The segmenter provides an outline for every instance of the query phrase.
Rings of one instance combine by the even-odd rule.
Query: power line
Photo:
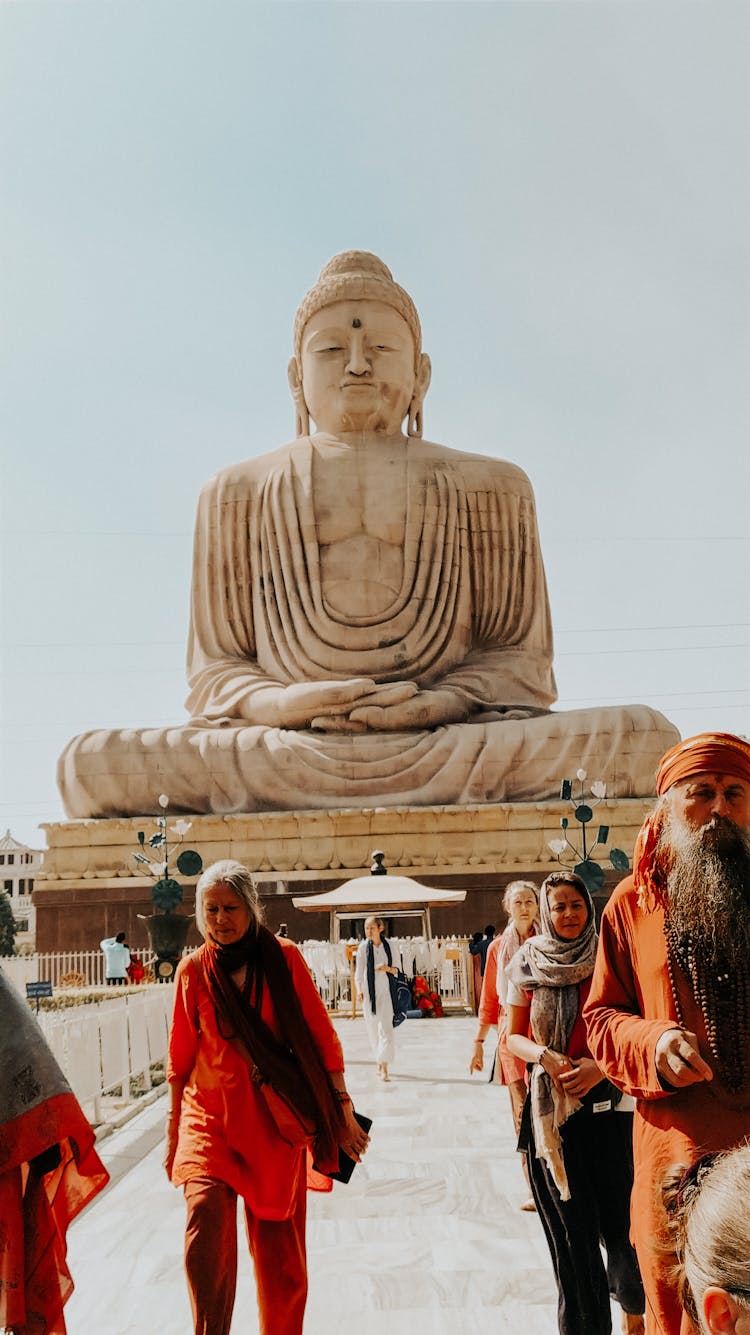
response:
[[[691,645],[663,646],[648,648],[622,648],[587,650],[561,650],[555,657],[573,656],[586,657],[632,654],[661,654],[669,652],[678,653],[717,652],[717,651],[750,648],[750,641],[732,644]]]
[[[188,538],[193,535],[190,530],[170,531],[160,531],[156,532],[144,530],[138,531],[116,530],[59,530],[49,529],[43,530],[31,528],[5,528],[3,532],[10,536],[29,537],[75,537],[98,538],[124,537],[131,538],[152,538],[156,539],[167,538]]]
[[[750,622],[736,622],[732,623],[694,623],[673,625],[628,627],[623,625],[614,627],[596,627],[556,630],[555,635],[567,635],[578,634],[582,635],[595,634],[604,634],[621,632],[626,633],[639,633],[660,631],[726,629],[745,628],[750,626]]]
[[[726,688],[706,690],[691,690],[664,692],[645,691],[640,693],[651,699],[680,698],[697,696],[738,695],[745,695],[750,694],[748,688]],[[609,695],[600,697],[587,696],[581,697],[567,697],[557,702],[559,711],[563,713],[569,704],[586,702],[597,703],[613,702],[634,704],[633,694],[626,696],[613,696]],[[740,701],[737,707],[744,707]]]

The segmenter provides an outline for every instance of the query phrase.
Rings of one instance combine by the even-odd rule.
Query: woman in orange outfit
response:
[[[254,1264],[262,1335],[301,1335],[307,1292],[305,1237],[306,1199],[306,1149],[282,1138],[257,1082],[258,1070],[316,1127],[314,1146],[315,1163],[332,1171],[337,1165],[339,1147],[358,1160],[369,1141],[354,1117],[351,1100],[345,1089],[341,1045],[302,956],[290,940],[277,938],[262,925],[262,913],[249,871],[239,863],[225,860],[206,869],[196,889],[196,920],[206,943],[178,966],[168,1068],[171,1095],[165,1166],[172,1183],[184,1187],[187,1209],[185,1264],[196,1335],[229,1335],[235,1294],[237,1257],[236,1200],[239,1195],[244,1203],[248,1241]]]

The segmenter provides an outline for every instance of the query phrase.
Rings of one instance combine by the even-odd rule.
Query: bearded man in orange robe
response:
[[[633,874],[616,889],[603,914],[598,956],[585,1013],[591,1054],[606,1076],[637,1100],[634,1130],[635,1180],[632,1201],[632,1231],[647,1295],[646,1335],[685,1335],[695,1329],[680,1305],[665,1240],[665,1215],[660,1192],[666,1172],[675,1163],[689,1164],[705,1152],[728,1150],[750,1135],[750,743],[732,734],[714,733],[688,738],[666,753],[658,770],[656,788],[660,801],[641,829],[636,845]]]

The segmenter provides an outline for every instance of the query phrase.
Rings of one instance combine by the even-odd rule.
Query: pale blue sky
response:
[[[526,469],[535,487],[555,625],[561,706],[639,700],[664,710],[685,734],[713,727],[750,732],[750,612],[747,539],[750,312],[750,9],[747,4],[651,3],[271,3],[180,0],[0,3],[0,105],[4,369],[2,827],[38,843],[37,822],[62,817],[54,779],[56,757],[69,736],[88,728],[181,720],[192,520],[199,486],[218,466],[271,449],[292,436],[293,416],[285,382],[294,309],[326,260],[338,250],[360,246],[380,253],[417,302],[433,367],[425,434],[446,444],[509,458]]]

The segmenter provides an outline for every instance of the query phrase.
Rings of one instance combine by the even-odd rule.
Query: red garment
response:
[[[502,935],[493,939],[488,948],[478,1007],[478,1020],[480,1025],[486,1025],[497,1026],[499,1017],[499,1001],[497,991],[497,958],[502,940]]]
[[[196,1335],[229,1335],[236,1288],[237,1256],[237,1214],[235,1193],[223,1182],[195,1179],[185,1184],[187,1212],[185,1243],[185,1266]],[[245,1225],[255,1273],[261,1335],[301,1335],[307,1294],[307,1272],[305,1242],[306,1198],[304,1180],[300,1174],[297,1186],[295,1210],[290,1218],[278,1221],[260,1220],[245,1206]]]
[[[676,1163],[688,1164],[705,1151],[729,1150],[750,1134],[750,1104],[747,1091],[733,1096],[722,1083],[706,1039],[703,1018],[686,980],[679,978],[680,1004],[686,1028],[697,1035],[702,1057],[714,1070],[714,1080],[671,1092],[662,1087],[655,1066],[655,1047],[663,1032],[680,1026],[669,981],[662,906],[654,902],[650,908],[640,907],[632,878],[625,879],[612,896],[602,917],[598,955],[584,1016],[592,1055],[607,1077],[637,1100],[634,1127],[635,1180],[632,1201],[632,1231],[647,1296],[646,1335],[677,1335],[693,1329],[684,1315],[656,1241],[662,1234],[661,1186],[667,1169]]]
[[[22,1328],[39,1335],[66,1335],[63,1308],[74,1286],[66,1261],[66,1235],[69,1224],[108,1182],[108,1174],[95,1152],[93,1132],[26,1004],[0,973],[0,1327]],[[31,1171],[31,1160],[58,1145],[61,1162],[46,1172],[44,1162]]]
[[[574,1062],[586,1057],[592,1056],[588,1043],[586,1024],[583,1015],[583,1008],[586,1002],[592,982],[591,978],[587,978],[578,983],[578,1009],[575,1022],[571,1031],[566,1050],[566,1055]],[[514,988],[515,996],[509,996],[509,1005],[527,1004],[530,1011],[533,994],[531,990],[520,993],[525,999],[525,1004],[518,1001],[519,990]],[[530,1015],[527,1036],[532,1039]],[[526,1067],[524,1063],[524,1076],[526,1073]]]
[[[21,1117],[21,1137],[28,1147],[27,1162],[4,1165],[0,1177],[0,1331],[5,1327],[34,1330],[35,1335],[66,1335],[63,1308],[75,1287],[67,1263],[67,1229],[74,1218],[107,1183],[108,1174],[93,1148],[94,1136],[73,1094],[58,1096]],[[62,1159],[57,1169],[40,1177],[29,1171],[28,1159],[59,1143]]]
[[[208,989],[189,956],[178,964],[167,1077],[171,1081],[185,1082],[182,1099],[178,1145],[171,1177],[176,1186],[194,1179],[219,1179],[243,1198],[256,1218],[274,1220],[290,1218],[295,1209],[300,1166],[304,1161],[304,1149],[294,1149],[281,1139],[260,1093],[251,1081],[249,1065],[234,1044],[222,1037]],[[290,970],[293,985],[327,1071],[342,1071],[344,1066],[341,1045],[307,967],[297,947],[287,939],[278,939]],[[278,1030],[269,991],[264,988],[261,1015],[278,1037]]]
[[[131,956],[131,961],[126,971],[131,983],[138,984],[142,982],[145,977],[145,968],[142,962],[135,956]]]
[[[498,1058],[500,1065],[501,1083],[510,1087],[519,1082],[526,1084],[527,1076],[526,1063],[510,1052],[507,1042],[507,1016],[500,997],[507,995],[508,986],[507,977],[498,994],[497,981],[498,969],[507,967],[515,953],[512,949],[506,950],[506,943],[513,926],[512,922],[509,922],[498,941],[495,972],[495,992],[498,999],[499,1014],[498,1031]],[[537,930],[532,926],[528,936],[534,936]],[[515,1096],[511,1095],[512,1104]]]

